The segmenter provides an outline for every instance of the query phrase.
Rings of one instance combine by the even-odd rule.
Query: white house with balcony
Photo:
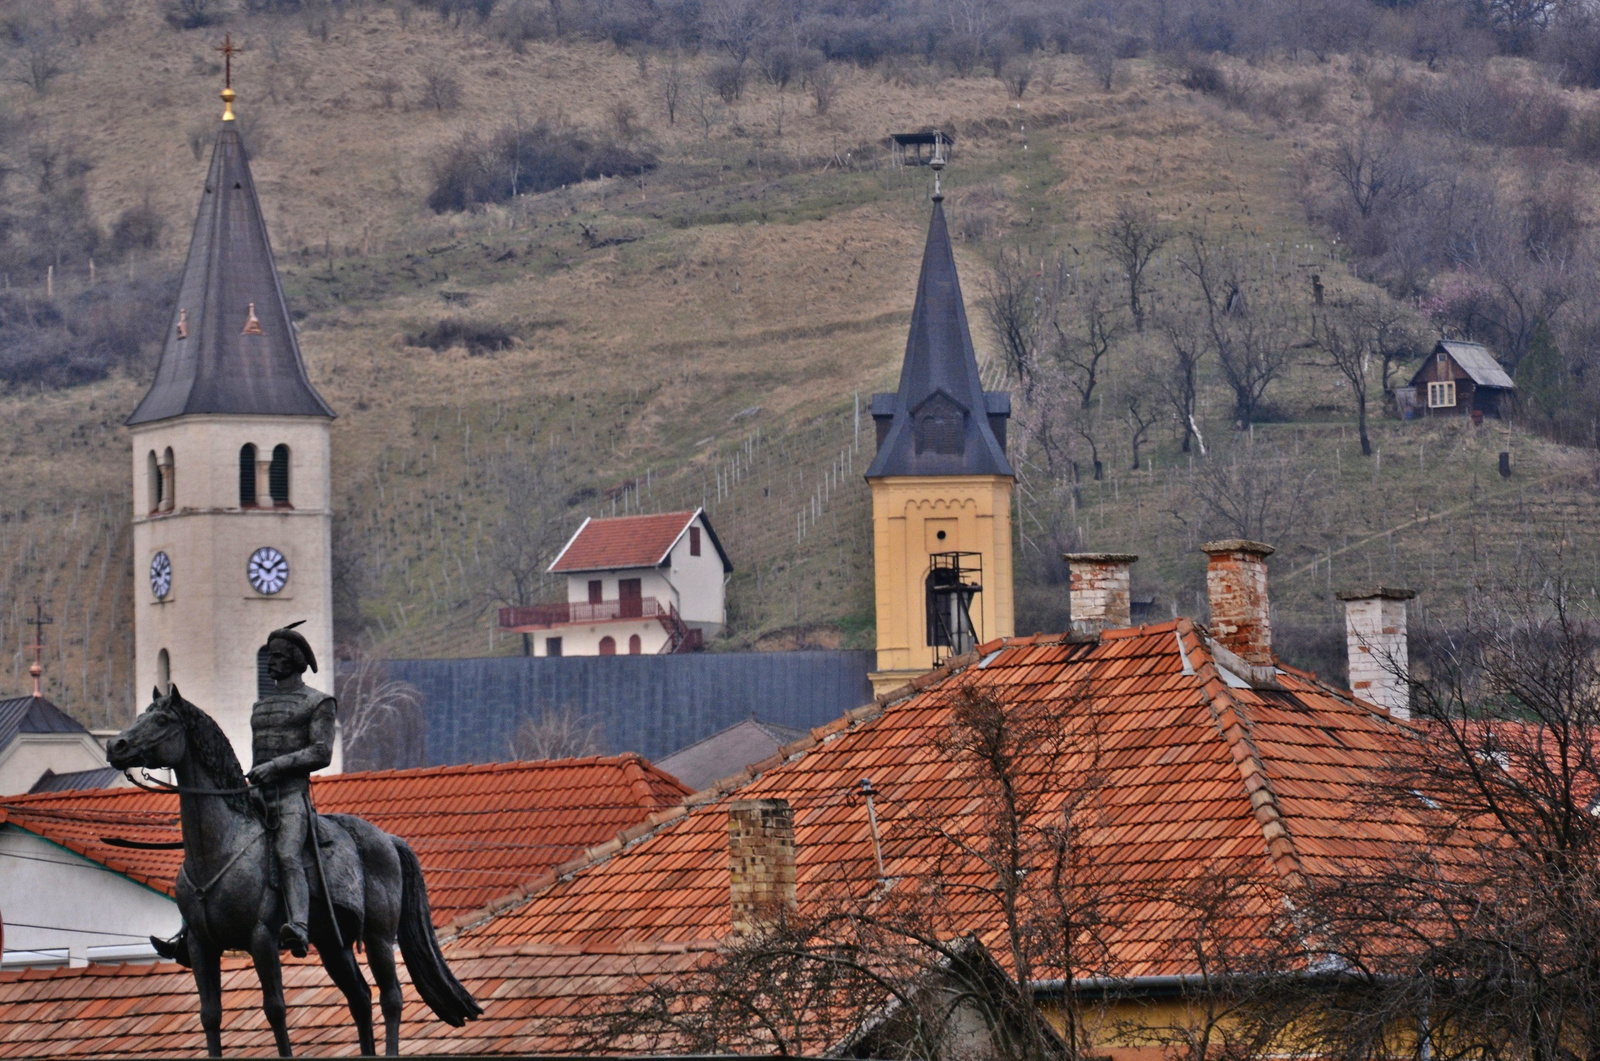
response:
[[[691,511],[586,520],[553,561],[548,571],[567,576],[567,603],[501,608],[498,625],[504,630],[530,635],[535,656],[643,655],[693,651],[721,632],[725,624],[725,586],[733,567],[702,509]]]

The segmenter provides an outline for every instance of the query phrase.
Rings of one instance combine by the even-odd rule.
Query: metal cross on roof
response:
[[[35,608],[35,617],[27,622],[35,628],[35,635],[32,647],[32,662],[29,669],[33,682],[33,698],[40,698],[42,694],[41,688],[43,636],[43,627],[53,624],[53,618],[44,614],[45,599],[37,595],[32,598]]]
[[[233,55],[238,54],[243,50],[231,44],[231,34],[225,34],[224,44],[213,49],[225,56],[225,88],[231,88],[231,59]]]

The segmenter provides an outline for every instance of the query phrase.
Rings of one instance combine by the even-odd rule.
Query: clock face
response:
[[[153,594],[159,600],[165,600],[171,591],[172,583],[172,565],[169,557],[163,550],[156,553],[151,562],[149,573],[150,586]]]
[[[271,547],[262,547],[254,552],[249,559],[247,567],[247,575],[251,586],[263,595],[274,595],[283,589],[289,579],[289,565],[282,553]]]

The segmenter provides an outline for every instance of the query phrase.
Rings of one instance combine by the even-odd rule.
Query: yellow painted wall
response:
[[[982,586],[973,615],[979,642],[1014,634],[1011,502],[1013,479],[1003,476],[942,476],[938,477],[884,477],[869,480],[873,501],[877,658],[878,671],[872,677],[875,692],[883,693],[932,668],[936,649],[926,644],[925,582],[932,553],[958,551],[981,554]]]

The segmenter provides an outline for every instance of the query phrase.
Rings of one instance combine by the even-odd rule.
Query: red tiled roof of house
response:
[[[550,566],[549,572],[562,573],[656,567],[660,565],[694,518],[703,515],[697,510],[646,515],[586,519]],[[722,549],[714,534],[708,534],[720,555]]]
[[[357,814],[409,842],[423,866],[437,924],[510,893],[548,869],[642,821],[651,811],[680,802],[687,790],[678,781],[635,755],[350,773],[314,778],[313,798],[320,811]],[[10,797],[0,801],[0,821],[32,832],[171,896],[182,851],[127,849],[105,843],[107,837],[147,842],[180,840],[176,796],[126,788]]]
[[[1278,885],[1296,875],[1349,872],[1422,838],[1424,807],[1377,807],[1366,797],[1409,742],[1406,725],[1285,668],[1250,687],[1251,674],[1230,676],[1193,622],[1181,621],[1106,633],[1098,640],[1043,636],[990,643],[962,661],[816,731],[772,758],[556,868],[519,901],[459,917],[444,952],[487,1012],[459,1032],[420,1019],[420,1005],[408,1000],[406,1033],[413,1051],[496,1053],[571,1051],[573,1024],[650,977],[680,977],[730,932],[727,810],[734,799],[782,798],[794,808],[799,902],[831,885],[873,884],[877,878],[870,830],[858,786],[863,775],[873,779],[887,877],[904,878],[928,870],[928,851],[902,842],[930,819],[951,830],[974,826],[979,815],[973,781],[946,751],[956,693],[967,686],[997,694],[1009,705],[1041,700],[1092,705],[1098,728],[1099,806],[1076,837],[1110,879],[1180,889],[1223,864],[1241,871],[1259,889],[1232,917],[1240,932],[1265,922],[1277,908]],[[75,970],[31,979],[0,975],[0,1058],[16,1036],[50,1034],[52,1051],[76,1055],[195,1050],[201,1038],[187,979],[137,979],[92,993]],[[1119,976],[1192,972],[1183,911],[1170,899],[1150,897],[1126,907],[1104,927]],[[337,992],[317,974],[295,971],[291,1024],[299,1040],[344,1052],[354,1049]],[[251,1029],[240,1042],[225,1030],[230,1049],[268,1050],[248,972],[231,973],[230,1026]],[[136,1037],[147,1033],[127,1003],[164,991],[182,994],[181,1004],[162,998],[160,1012],[175,1013],[157,1048]],[[993,909],[951,900],[959,929],[994,941],[1000,932]],[[25,1033],[12,1013],[41,1015],[53,1024]]]

